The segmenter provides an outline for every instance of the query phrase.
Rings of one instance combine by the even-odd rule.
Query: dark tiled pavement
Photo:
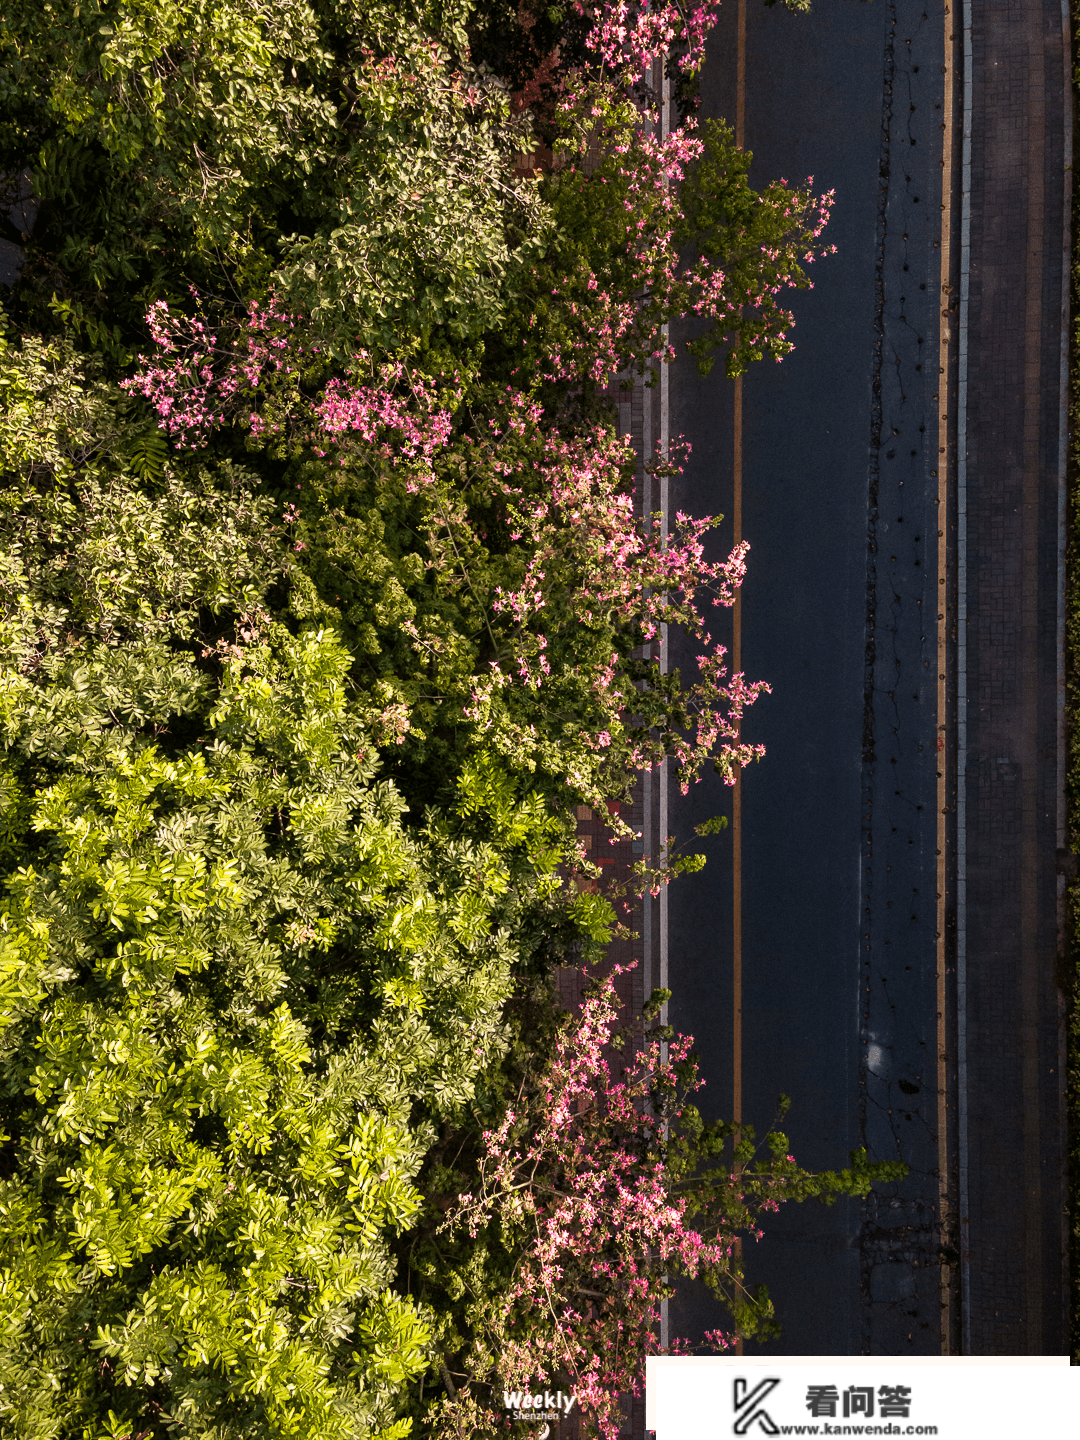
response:
[[[967,1082],[964,1348],[972,1355],[1061,1353],[1067,1351],[1063,1094],[1061,1064],[1062,997],[1056,974],[1058,916],[1055,853],[1060,841],[1058,661],[1061,320],[1062,315],[1065,126],[1068,108],[1062,10],[1057,0],[973,4],[971,46],[970,286],[967,375],[967,608],[966,937],[966,1037]]]

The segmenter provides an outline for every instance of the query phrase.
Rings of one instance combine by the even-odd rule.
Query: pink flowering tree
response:
[[[758,193],[747,184],[749,162],[722,124],[662,126],[656,80],[665,64],[688,76],[699,66],[716,7],[608,0],[563,12],[565,36],[548,47],[553,162],[530,182],[547,247],[524,246],[507,262],[504,322],[477,348],[404,345],[397,355],[356,349],[344,360],[319,313],[296,312],[271,296],[213,321],[156,304],[149,315],[154,349],[128,384],[148,399],[176,444],[195,447],[230,436],[290,467],[292,488],[283,517],[292,530],[301,613],[339,625],[359,658],[356,675],[369,715],[414,764],[445,772],[448,748],[488,745],[517,768],[545,776],[561,799],[594,803],[624,793],[634,772],[673,756],[684,790],[711,763],[727,785],[761,749],[741,741],[743,713],[768,686],[729,672],[723,648],[710,639],[709,605],[731,606],[747,560],[744,544],[722,559],[707,558],[707,533],[720,518],[679,515],[664,530],[635,503],[632,448],[614,433],[606,394],[635,370],[646,374],[675,356],[667,325],[680,316],[698,321],[690,348],[704,367],[721,348],[730,374],[791,349],[785,293],[808,282],[803,267],[818,254],[831,198],[779,182]],[[681,676],[661,661],[660,644],[672,626],[697,642],[694,674]],[[678,473],[678,452],[644,457],[652,473]],[[541,29],[525,6],[522,34]]]
[[[575,89],[565,101],[555,153],[560,164],[542,181],[559,233],[529,278],[510,372],[519,384],[533,372],[552,386],[603,387],[622,372],[654,373],[676,354],[666,327],[673,318],[693,319],[695,333],[685,346],[706,372],[716,351],[724,352],[727,373],[734,377],[762,358],[780,359],[793,348],[794,317],[784,298],[794,289],[813,287],[804,267],[835,248],[821,239],[833,201],[832,193],[814,195],[812,177],[801,187],[779,179],[758,192],[748,182],[751,154],[736,148],[730,127],[712,119],[700,126],[693,114],[667,133],[607,81]]]
[[[597,86],[566,112],[566,133],[557,151],[565,163],[547,182],[563,242],[552,247],[537,274],[538,282],[524,326],[534,341],[538,372],[550,383],[604,386],[621,371],[655,372],[676,355],[667,327],[672,319],[692,319],[695,333],[684,344],[706,373],[717,350],[725,355],[725,370],[733,378],[764,357],[779,360],[793,349],[794,316],[784,299],[794,289],[813,287],[804,267],[835,248],[821,239],[833,201],[832,192],[814,195],[812,177],[801,187],[777,180],[758,193],[748,183],[751,155],[736,148],[730,127],[713,119],[700,126],[693,115],[664,136],[656,124],[643,124],[637,107]]]
[[[766,356],[778,360],[791,350],[794,317],[784,300],[790,290],[812,285],[804,266],[835,248],[821,240],[834,197],[814,194],[812,177],[801,187],[780,179],[755,192],[747,182],[752,155],[737,148],[730,128],[717,121],[698,124],[691,89],[720,0],[688,7],[674,1],[605,0],[592,4],[575,2],[541,12],[524,2],[520,8],[522,50],[517,65],[518,103],[528,107],[547,144],[538,185],[554,223],[543,254],[520,279],[521,299],[505,327],[508,373],[523,385],[540,376],[552,386],[602,387],[620,372],[653,370],[674,355],[666,325],[673,317],[693,317],[696,332],[686,346],[705,370],[719,349],[733,377]],[[671,117],[663,107],[664,75],[682,113]]]
[[[519,769],[546,776],[561,801],[599,802],[624,793],[634,772],[673,756],[684,790],[711,762],[726,785],[762,750],[740,739],[744,711],[768,686],[730,672],[724,650],[709,637],[708,608],[732,604],[746,564],[745,544],[718,559],[706,552],[716,518],[676,515],[666,528],[643,515],[634,493],[635,456],[610,423],[609,388],[674,358],[668,322],[686,316],[697,322],[689,348],[704,368],[719,349],[731,374],[792,348],[787,293],[808,282],[804,266],[818,254],[831,199],[779,181],[758,193],[748,183],[749,160],[721,124],[698,126],[692,114],[668,131],[661,122],[657,79],[665,65],[685,77],[697,70],[717,6],[606,2],[567,8],[553,33],[523,5],[518,20],[547,78],[533,85],[538,124],[550,126],[551,163],[527,184],[541,247],[524,245],[506,262],[503,319],[478,348],[404,345],[397,355],[355,349],[344,359],[322,313],[297,312],[272,296],[212,320],[156,304],[149,315],[154,349],[128,384],[149,400],[177,445],[195,447],[230,437],[291,467],[285,520],[294,537],[296,591],[304,613],[342,627],[358,660],[356,678],[371,718],[411,764],[444,773],[451,749],[483,743]],[[693,673],[681,676],[661,661],[660,641],[674,626],[697,642]],[[645,456],[652,473],[678,473],[682,455]]]
[[[459,726],[523,771],[538,770],[570,795],[596,805],[624,790],[632,773],[674,757],[684,792],[710,762],[728,785],[762,749],[739,740],[744,711],[768,685],[728,673],[724,648],[709,639],[707,608],[732,605],[745,571],[746,543],[718,561],[705,556],[706,535],[719,521],[677,513],[665,533],[658,517],[640,517],[627,477],[635,462],[630,445],[598,422],[565,435],[547,424],[541,404],[512,388],[485,395],[484,423],[463,424],[463,395],[393,362],[366,362],[366,378],[334,376],[320,389],[304,390],[304,354],[287,314],[253,307],[246,324],[225,344],[201,321],[171,316],[162,305],[151,316],[158,355],[129,383],[154,403],[164,427],[180,445],[204,446],[216,427],[239,419],[254,440],[312,455],[298,497],[282,511],[303,564],[331,558],[336,570],[371,565],[349,512],[363,494],[414,540],[402,562],[398,604],[385,612],[413,687],[372,692],[375,711],[395,714],[394,738],[404,743],[424,686],[442,690]],[[665,627],[679,627],[699,644],[697,673],[686,682],[660,665]],[[433,623],[450,602],[474,640],[463,655]],[[678,454],[654,457],[654,471],[678,472]]]
[[[441,1257],[443,1280],[458,1294],[455,1322],[444,1326],[440,1361],[448,1386],[427,1417],[425,1433],[435,1437],[496,1435],[506,1426],[505,1393],[558,1387],[576,1395],[590,1434],[616,1440],[624,1396],[642,1393],[645,1355],[658,1352],[659,1306],[685,1276],[702,1279],[723,1301],[731,1317],[729,1329],[709,1335],[713,1349],[729,1349],[738,1337],[774,1330],[768,1293],[748,1290],[743,1275],[741,1241],[761,1239],[763,1219],[783,1202],[866,1193],[873,1181],[897,1178],[903,1166],[869,1163],[858,1151],[845,1171],[811,1174],[794,1162],[785,1135],[774,1128],[758,1143],[750,1126],[704,1123],[690,1097],[701,1087],[690,1039],[652,1023],[667,992],[656,992],[644,1015],[645,1029],[620,1029],[622,1010],[614,988],[618,967],[588,993],[579,1013],[562,1019],[544,1069],[526,1074],[498,1122],[482,1133],[474,1166],[446,1169],[441,1184],[469,1173],[468,1187],[448,1198],[446,1218],[420,1242]]]

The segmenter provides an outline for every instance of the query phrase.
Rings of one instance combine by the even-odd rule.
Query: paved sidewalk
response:
[[[967,471],[966,670],[967,761],[958,850],[962,873],[966,858],[966,925],[961,887],[958,937],[960,1066],[966,1065],[967,1116],[960,1129],[963,1349],[970,1354],[1059,1354],[1067,1352],[1062,997],[1055,969],[1058,941],[1056,849],[1062,842],[1059,701],[1060,408],[1065,129],[1068,106],[1065,36],[1060,0],[973,4],[971,38],[970,294],[967,333]]]

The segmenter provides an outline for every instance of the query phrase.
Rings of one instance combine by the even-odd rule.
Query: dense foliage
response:
[[[336,1435],[392,1420],[399,1383],[427,1366],[426,1327],[412,1305],[394,1294],[385,1232],[412,1222],[421,1200],[413,1184],[433,1118],[460,1107],[499,1049],[502,1007],[557,890],[552,818],[525,793],[501,804],[497,769],[462,771],[456,807],[409,826],[395,786],[376,778],[377,749],[345,699],[349,656],[331,631],[291,628],[266,608],[291,552],[245,474],[175,470],[136,487],[110,442],[126,440],[108,393],[57,347],[29,346],[4,356],[0,588],[3,607],[3,951],[4,1279],[0,1405],[14,1433],[67,1435],[130,1414],[135,1384],[139,1411],[194,1433]]]
[[[0,51],[0,173],[30,169],[41,205],[30,277],[46,296],[59,282],[82,312],[118,323],[125,337],[139,334],[148,297],[183,294],[192,282],[234,297],[270,284],[313,317],[340,347],[376,342],[391,350],[442,325],[459,338],[499,323],[501,278],[510,261],[510,225],[528,234],[535,206],[509,166],[525,122],[511,116],[506,88],[465,61],[467,6],[358,0],[193,0],[163,6],[139,0],[18,0],[6,8]]]
[[[0,37],[0,175],[40,204],[0,361],[0,1434],[68,1440],[479,1434],[492,1425],[491,1386],[565,1373],[609,1432],[618,1392],[636,1385],[660,1295],[678,1273],[706,1273],[744,1331],[768,1320],[767,1299],[742,1292],[734,1238],[780,1198],[865,1190],[872,1168],[810,1178],[780,1151],[752,1173],[747,1135],[696,1120],[688,1044],[637,1028],[620,1063],[605,1050],[615,1018],[602,985],[577,1019],[556,1017],[550,977],[568,954],[593,967],[615,927],[613,906],[583,878],[572,807],[627,794],[639,767],[674,762],[686,786],[712,765],[727,785],[759,751],[740,741],[742,712],[766,686],[729,673],[703,605],[733,603],[747,551],[709,558],[710,518],[644,516],[633,489],[639,459],[613,426],[610,390],[671,360],[667,321],[697,315],[696,359],[722,354],[729,375],[791,348],[785,292],[805,284],[831,200],[779,181],[758,194],[727,128],[695,124],[692,88],[716,5],[575,3],[547,8],[409,0],[12,1]],[[665,669],[659,647],[669,625],[701,641],[697,676]],[[553,1327],[546,1293],[564,1280],[590,1298]],[[663,129],[656,80],[666,65],[683,123]],[[654,474],[679,472],[676,447],[643,459]]]

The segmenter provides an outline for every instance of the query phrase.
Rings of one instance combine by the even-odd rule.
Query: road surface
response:
[[[711,41],[702,110],[736,120],[758,183],[780,176],[837,192],[830,233],[840,253],[813,265],[814,290],[794,295],[796,350],[779,365],[758,365],[739,386],[678,361],[670,382],[670,430],[692,439],[693,464],[671,494],[671,508],[727,514],[717,545],[745,536],[752,546],[739,616],[720,620],[747,676],[773,684],[748,717],[745,737],[767,744],[767,758],[744,775],[731,830],[711,841],[708,868],[673,887],[668,904],[667,960],[673,1025],[694,1034],[707,1080],[707,1110],[768,1127],[780,1091],[794,1101],[785,1126],[797,1157],[814,1167],[840,1167],[855,1147],[910,1165],[909,1178],[861,1202],[789,1207],[747,1255],[749,1278],[769,1285],[783,1329],[779,1341],[746,1347],[784,1354],[1064,1353],[1065,1342],[1063,1136],[1056,849],[1062,842],[1059,693],[1062,283],[1067,49],[1060,4],[976,5],[973,23],[931,0],[816,0],[810,17],[731,0]],[[694,1337],[723,1320],[711,1299],[691,1286],[671,1303],[671,1330]],[[715,787],[698,786],[686,802],[672,795],[671,827],[680,834],[719,808]]]

